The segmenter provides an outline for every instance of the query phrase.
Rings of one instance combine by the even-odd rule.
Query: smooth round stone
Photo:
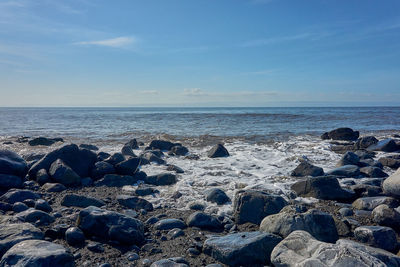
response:
[[[130,253],[129,255],[128,253],[127,259],[130,261],[135,261],[139,259],[141,257],[136,253]]]
[[[45,211],[43,212],[47,212],[47,213],[52,211],[52,209],[48,202],[42,199],[39,199],[35,201],[35,204],[34,208],[40,210]]]
[[[77,245],[81,244],[85,242],[85,237],[83,232],[77,227],[70,227],[65,233],[65,238],[68,244],[73,245]]]
[[[13,211],[19,213],[17,212],[21,212],[27,210],[29,208],[25,203],[19,202],[17,202],[13,204],[12,209]]]
[[[341,208],[340,210],[339,208],[339,213],[343,216],[352,216],[354,213],[352,209],[348,208]]]
[[[176,229],[173,229],[168,232],[168,237],[169,235],[171,239],[174,239],[185,235],[184,231],[178,228],[174,228]]]

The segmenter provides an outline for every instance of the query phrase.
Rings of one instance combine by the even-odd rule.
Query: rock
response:
[[[227,157],[230,156],[230,155],[226,148],[221,144],[217,144],[212,148],[211,149],[208,153],[208,157],[213,158],[223,157]]]
[[[11,189],[0,197],[0,201],[7,202],[5,203],[13,204],[16,202],[22,202],[27,199],[30,199],[35,200],[40,198],[40,196],[32,191],[31,190],[17,189]]]
[[[111,154],[101,151],[99,152],[97,152],[97,161],[103,161],[108,159],[111,155]]]
[[[303,161],[292,171],[291,176],[300,177],[311,176],[315,177],[316,176],[320,176],[324,175],[324,172],[322,168],[315,166],[310,163],[306,161]]]
[[[130,144],[126,144],[122,147],[121,152],[121,154],[128,157],[137,157],[133,151],[133,150]]]
[[[362,243],[366,243],[371,246],[383,249],[395,253],[397,246],[397,240],[395,231],[391,227],[377,226],[363,226],[357,227],[354,231],[354,235],[355,239]]]
[[[53,163],[50,168],[49,171],[50,176],[57,182],[62,184],[66,186],[70,186],[79,185],[81,181],[81,179],[79,175],[73,171],[70,167],[65,164],[62,160],[59,159],[54,162]]]
[[[396,210],[392,208],[391,209],[388,205],[382,204],[373,209],[371,216],[373,221],[378,224],[383,226],[387,226],[395,229],[398,230],[400,229],[400,213]]]
[[[396,172],[391,175],[386,179],[384,181],[382,185],[382,187],[385,193],[391,195],[395,197],[400,198],[400,167]]]
[[[61,204],[62,206],[71,207],[78,207],[85,208],[91,206],[100,207],[105,205],[105,202],[96,198],[90,197],[74,194],[68,194],[63,197]]]
[[[391,156],[383,157],[378,160],[383,166],[386,166],[392,169],[396,169],[400,168],[400,155],[393,155]]]
[[[344,207],[340,209],[338,210],[340,211],[338,211],[341,215],[345,217],[349,216],[353,216],[354,214],[353,210],[349,208]]]
[[[327,173],[328,175],[332,175],[345,177],[356,178],[360,175],[360,170],[358,166],[354,165],[346,165],[339,167],[332,170]]]
[[[171,150],[172,147],[177,145],[169,141],[163,140],[152,140],[149,146],[150,149],[159,149],[163,151],[167,151]]]
[[[219,237],[213,237],[209,238],[204,242],[203,249],[204,253],[229,266],[263,266],[270,263],[270,256],[273,249],[282,239],[278,236],[272,234],[255,231],[256,232],[242,232]]]
[[[182,220],[176,219],[162,219],[155,223],[155,229],[158,230],[170,230],[175,228],[184,229],[188,226]]]
[[[65,248],[61,245],[46,241],[40,240],[25,240],[13,246],[2,258],[0,262],[0,266],[52,266],[75,267],[74,258],[72,254]]]
[[[175,239],[181,236],[184,236],[185,235],[184,231],[178,228],[175,228],[173,229],[168,232],[168,237],[169,235],[171,239]]]
[[[45,232],[45,236],[54,239],[61,239],[65,238],[65,232],[71,227],[67,224],[57,224],[52,227],[46,230]]]
[[[216,218],[210,215],[200,211],[193,213],[187,218],[186,224],[190,227],[197,227],[201,229],[214,230],[222,230],[223,226],[221,222]]]
[[[357,184],[350,187],[356,194],[357,199],[358,198],[363,197],[372,197],[379,196],[382,194],[382,190],[380,186],[375,186],[367,184]]]
[[[154,162],[158,164],[164,164],[166,163],[165,160],[161,159],[161,155],[163,154],[157,155],[153,152],[155,151],[145,151],[141,156],[142,161],[146,161],[148,165],[149,164],[152,162]]]
[[[384,139],[386,140],[382,140],[375,144],[368,147],[367,150],[370,151],[377,151],[390,152],[394,152],[399,150],[400,148],[395,141],[396,140],[390,139]]]
[[[94,242],[89,242],[88,246],[87,244],[87,249],[93,252],[98,253],[103,253],[105,249],[104,250],[104,246],[100,243]],[[107,267],[109,267],[108,265]]]
[[[108,174],[112,174],[116,173],[116,171],[113,165],[109,163],[102,161],[100,161],[95,163],[94,167],[91,171],[91,177],[95,180],[101,179],[104,175]]]
[[[139,196],[145,196],[154,194],[159,192],[158,190],[150,186],[140,184],[134,191],[134,193]]]
[[[37,172],[36,176],[36,180],[38,184],[42,185],[46,183],[50,182],[50,178],[46,170],[45,169],[41,169]]]
[[[22,241],[32,239],[43,239],[44,237],[43,233],[40,230],[29,223],[13,223],[9,224],[0,224],[0,259],[6,251],[16,244]]]
[[[95,185],[98,186],[117,187],[122,187],[128,185],[132,185],[138,182],[139,179],[138,179],[137,175],[133,176],[124,175],[108,174],[101,179],[95,182]]]
[[[171,260],[167,259],[163,259],[152,263],[150,266],[151,267],[189,267],[189,265],[182,263],[177,263]]]
[[[139,210],[143,209],[147,211],[151,211],[153,210],[153,206],[150,202],[146,200],[135,196],[125,195],[118,195],[117,198],[117,202],[118,200],[119,204],[128,208],[136,210]]]
[[[260,231],[276,234],[286,238],[292,231],[301,230],[308,232],[316,239],[327,242],[335,242],[338,238],[337,228],[333,218],[330,214],[313,209],[303,213],[296,212],[291,206],[286,206],[280,213],[268,216],[264,218],[260,225]]]
[[[94,165],[97,160],[97,155],[92,151],[85,149],[80,149],[76,144],[70,144],[57,149],[47,154],[40,160],[32,166],[29,170],[29,175],[31,179],[35,180],[37,171],[41,169],[45,169],[48,171],[53,162],[59,159],[72,169],[73,171],[81,177],[86,177],[90,176],[90,172],[93,168]]]
[[[168,165],[167,170],[168,171],[173,171],[180,174],[180,173],[184,173],[184,170],[181,168],[175,165]]]
[[[184,156],[190,151],[185,147],[180,145],[176,145],[171,148],[170,153],[172,155],[180,156]]]
[[[20,202],[17,202],[13,204],[12,209],[14,212],[18,213],[26,210],[30,208],[24,203]]]
[[[35,201],[35,205],[34,208],[38,210],[43,210],[41,211],[47,212],[47,213],[52,211],[52,209],[48,202],[42,199],[39,199]]]
[[[381,168],[369,166],[368,167],[364,167],[360,169],[360,173],[368,177],[375,178],[379,178],[388,177],[388,173],[387,175]]]
[[[0,150],[0,173],[3,174],[7,174],[16,176],[20,177],[24,177],[26,175],[28,168],[26,163],[24,159],[14,152],[9,150]]]
[[[113,154],[103,161],[113,165],[114,166],[119,163],[124,161],[125,159],[124,155],[121,153],[115,153]]]
[[[360,198],[356,200],[352,203],[352,205],[355,209],[364,210],[371,210],[371,211],[375,208],[380,205],[385,204],[392,208],[399,206],[399,201],[391,197],[382,196],[379,196],[375,197],[366,197]]]
[[[271,261],[274,266],[376,266],[399,266],[400,262],[397,256],[386,251],[366,246],[359,243],[353,242],[346,240],[339,240],[336,244],[326,243],[316,240],[308,233],[304,231],[294,231],[275,247],[271,254]]]
[[[323,134],[321,137],[323,140],[330,139],[336,140],[353,141],[357,140],[359,136],[359,132],[358,131],[354,131],[350,128],[338,128],[336,129],[331,131]]]
[[[45,183],[42,187],[45,191],[50,192],[61,192],[67,189],[63,184],[57,183]]]
[[[46,225],[54,222],[55,218],[47,213],[43,211],[32,208],[29,208],[29,209],[16,214],[15,216],[22,221],[32,223],[38,225]]]
[[[138,143],[136,139],[131,139],[130,141],[125,144],[126,145],[130,147],[132,149],[139,149]]]
[[[218,188],[213,188],[205,191],[206,199],[207,201],[215,203],[218,205],[222,205],[226,203],[231,201],[224,191]]]
[[[31,146],[36,146],[40,145],[45,146],[50,146],[57,142],[53,139],[48,138],[44,137],[38,137],[28,141],[28,144]]]
[[[372,145],[378,143],[378,139],[377,139],[373,136],[366,136],[358,139],[354,145],[354,149],[358,150],[365,149],[366,149]]]
[[[110,211],[91,206],[81,210],[77,221],[77,225],[86,235],[95,236],[109,240],[117,241],[123,244],[134,245],[132,244],[140,245],[144,240],[144,226],[142,222],[138,220],[117,212]]]
[[[193,203],[189,203],[188,208],[192,210],[195,210],[202,211],[206,208],[204,204],[196,202],[191,202]]]
[[[355,193],[351,191],[342,188],[339,183],[337,179],[333,176],[321,176],[319,177],[307,178],[303,180],[297,182],[292,185],[291,188],[298,196],[307,197],[313,197],[318,199],[329,200],[336,200],[347,201],[351,200],[355,197]]]
[[[175,184],[177,182],[177,178],[176,175],[169,173],[161,173],[161,174],[149,176],[146,177],[145,182],[145,183],[159,186]]]
[[[79,147],[80,148],[89,150],[94,151],[98,151],[99,149],[97,146],[89,144],[80,144]]]
[[[278,213],[282,208],[288,204],[286,200],[280,196],[276,195],[269,194],[261,191],[248,190],[246,191],[238,191],[235,197],[233,210],[236,223],[241,224],[248,222],[250,222],[258,225],[263,219],[265,217],[272,214]]]
[[[0,188],[3,189],[7,190],[13,188],[21,188],[22,186],[22,179],[19,177],[14,175],[6,174],[0,174]]]
[[[353,152],[349,151],[342,156],[342,157],[338,163],[337,166],[353,165],[358,165],[360,160],[359,156]]]
[[[140,165],[140,158],[134,157],[136,158],[131,158],[127,160],[125,160],[115,165],[115,169],[118,174],[123,175],[134,175],[138,169],[138,168]]]
[[[76,227],[70,227],[65,233],[65,238],[68,244],[73,246],[83,244],[85,241],[85,237],[83,231]]]

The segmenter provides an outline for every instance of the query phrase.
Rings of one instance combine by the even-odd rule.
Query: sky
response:
[[[400,1],[394,0],[145,0],[0,0],[0,106],[366,106],[400,106]]]

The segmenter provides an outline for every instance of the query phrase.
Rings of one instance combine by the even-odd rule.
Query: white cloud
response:
[[[137,39],[133,37],[121,36],[123,37],[120,37],[109,39],[90,41],[85,41],[74,43],[76,45],[89,45],[110,47],[117,48],[121,48],[129,46],[137,42]]]
[[[183,94],[187,96],[203,96],[207,94],[202,90],[199,88],[185,88]]]
[[[140,94],[149,95],[158,95],[160,92],[156,90],[142,90],[144,91],[139,91]]]

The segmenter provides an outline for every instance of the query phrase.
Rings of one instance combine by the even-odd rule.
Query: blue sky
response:
[[[0,106],[325,106],[400,105],[400,1],[396,0],[226,0],[148,0],[144,1],[74,0],[0,0]]]

